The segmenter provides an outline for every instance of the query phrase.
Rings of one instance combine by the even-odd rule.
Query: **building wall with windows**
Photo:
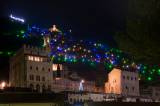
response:
[[[140,95],[143,97],[152,99],[157,102],[160,102],[160,87],[158,86],[150,86],[146,87],[144,89],[144,87],[140,89]]]
[[[9,81],[11,86],[14,87],[26,87],[31,88],[37,90],[41,92],[45,90],[51,90],[53,87],[53,80],[56,79],[57,75],[57,67],[59,67],[59,69],[60,73],[63,73],[62,71],[63,69],[62,64],[53,64],[48,57],[48,53],[46,52],[45,48],[40,48],[29,46],[24,45],[16,54],[15,56],[11,57],[10,62],[10,66]],[[63,74],[60,74],[61,76],[58,77],[63,77],[63,76]]]
[[[10,62],[10,66],[9,81],[11,86],[14,87],[25,87],[33,89],[38,91],[41,92],[50,90],[55,92],[59,92],[67,90],[68,91],[78,91],[79,89],[79,84],[81,79],[82,78],[76,75],[78,74],[72,74],[71,79],[69,79],[68,74],[68,69],[66,65],[58,64],[53,64],[48,56],[48,52],[44,47],[43,49],[35,47],[29,46],[24,45],[16,54],[15,56],[11,57]],[[85,81],[84,86],[84,91],[94,91],[95,85],[95,83],[91,81]]]
[[[136,72],[123,71],[119,69],[114,68],[108,75],[108,82],[105,83],[105,92],[108,93],[120,94],[121,95],[126,96],[130,95],[128,96],[139,96],[139,86],[138,73]]]

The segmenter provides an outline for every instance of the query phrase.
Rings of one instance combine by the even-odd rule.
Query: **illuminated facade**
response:
[[[10,70],[9,77],[10,85],[13,87],[21,87],[34,89],[40,92],[47,91],[49,90],[50,91],[58,92],[67,90],[68,91],[78,91],[79,89],[79,85],[81,78],[75,73],[73,73],[70,75],[71,79],[69,79],[68,72],[69,72],[67,67],[66,65],[58,64],[53,64],[48,57],[48,51],[44,48],[31,47],[29,46],[24,45],[16,54],[16,55],[11,58],[10,61]],[[84,91],[94,91],[95,85],[95,83],[91,81],[85,81]],[[75,80],[70,80],[72,79],[77,79]]]
[[[105,83],[105,91],[106,93],[110,93],[119,94],[125,96],[139,96],[139,86],[138,73],[136,72],[123,71],[119,69],[114,68],[108,75],[108,82]]]

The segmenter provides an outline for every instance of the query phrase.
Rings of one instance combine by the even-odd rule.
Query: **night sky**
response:
[[[72,29],[73,35],[74,36],[78,38],[89,39],[91,39],[101,41],[111,46],[116,47],[116,44],[114,40],[113,41],[113,36],[116,31],[124,30],[125,24],[125,20],[127,13],[127,0],[102,0],[98,1],[90,0],[63,0],[65,1],[57,0],[6,0],[2,2],[4,3],[0,3],[1,11],[1,17],[8,17],[11,13],[14,15],[21,17],[25,19],[27,23],[34,24],[38,25],[42,27],[48,28],[55,24],[60,28],[65,29]],[[3,63],[3,58],[7,58],[6,57],[2,57],[0,61],[2,68],[0,69],[5,70],[9,70],[8,69],[5,65],[5,64],[9,64],[8,61],[4,62]],[[8,71],[4,72],[5,74],[0,79],[6,78],[7,75],[8,77]],[[0,43],[0,47],[4,45]]]
[[[68,29],[72,29],[74,36],[86,38],[86,37],[89,38],[103,40],[112,45],[115,45],[112,41],[110,42],[115,31],[123,30],[125,26],[124,26],[127,10],[127,0],[102,0],[98,1],[90,0],[63,0],[65,1],[57,0],[6,0],[3,4],[3,16],[7,16],[12,13],[13,14],[17,16],[23,17],[27,22],[28,23],[36,24],[47,28],[55,24],[62,28]]]

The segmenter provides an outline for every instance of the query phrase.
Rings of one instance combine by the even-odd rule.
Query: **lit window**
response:
[[[39,57],[35,57],[35,61],[40,61],[40,58]]]
[[[53,64],[52,66],[52,70],[55,71],[57,70],[57,64]]]
[[[28,60],[34,61],[33,60],[33,56],[28,56]]]

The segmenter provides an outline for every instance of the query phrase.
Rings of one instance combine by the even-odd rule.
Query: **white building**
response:
[[[10,61],[10,66],[9,81],[11,86],[14,87],[18,87],[31,88],[37,90],[41,92],[46,90],[50,90],[56,92],[58,92],[66,90],[72,91],[76,90],[77,91],[79,89],[80,77],[77,74],[77,77],[75,76],[75,72],[71,77],[73,76],[77,78],[79,80],[74,81],[68,78],[68,71],[67,66],[60,64],[53,64],[48,56],[48,53],[46,49],[44,48],[31,47],[29,46],[24,45],[16,54],[16,55],[11,58]],[[95,83],[91,81],[85,81],[84,86],[84,91],[93,91],[94,89]]]
[[[106,93],[110,93],[119,94],[123,96],[139,96],[139,86],[138,73],[136,72],[123,71],[119,69],[114,68],[108,75],[108,82],[105,83],[105,91]]]

